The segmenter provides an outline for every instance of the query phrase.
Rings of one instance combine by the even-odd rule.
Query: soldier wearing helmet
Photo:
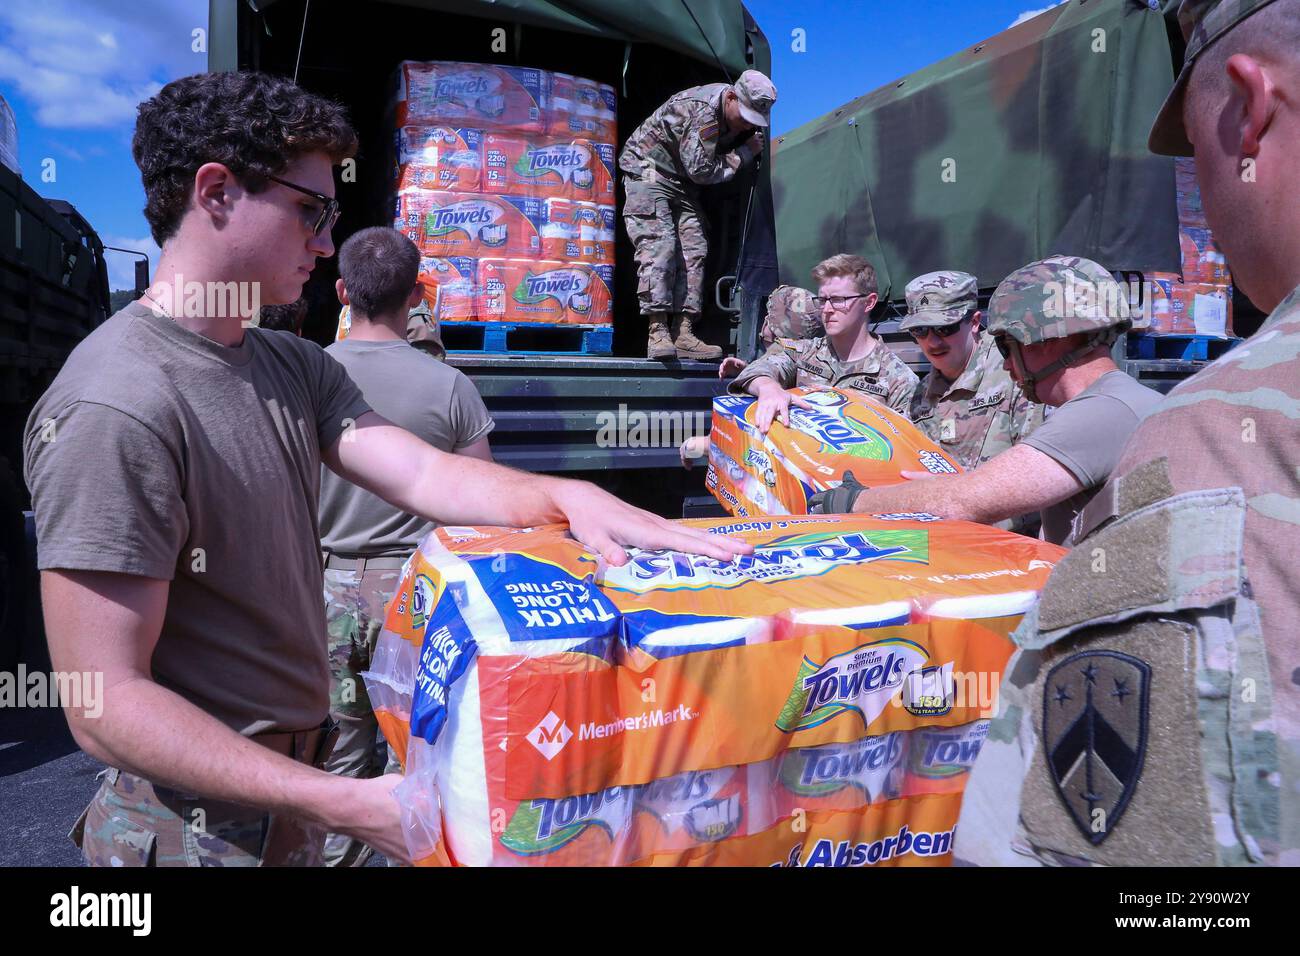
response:
[[[1097,263],[1077,257],[1053,256],[1021,268],[1002,281],[990,301],[989,333],[1004,356],[1003,365],[1028,399],[1054,407],[1044,424],[1007,450],[963,475],[930,479],[928,473],[903,472],[913,482],[876,489],[865,489],[848,474],[842,485],[814,498],[815,507],[824,514],[846,511],[873,513],[927,512],[948,518],[993,523],[1033,511],[1041,511],[1043,539],[1059,544],[1072,545],[1072,520],[1107,479],[1129,434],[1163,397],[1120,371],[1109,355],[1109,345],[1130,323],[1127,301],[1117,282]]]

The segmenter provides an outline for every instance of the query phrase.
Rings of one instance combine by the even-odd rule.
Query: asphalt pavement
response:
[[[96,777],[105,766],[82,752],[74,742],[60,708],[2,708],[0,716],[0,866],[81,866],[80,854],[67,835],[100,784]]]

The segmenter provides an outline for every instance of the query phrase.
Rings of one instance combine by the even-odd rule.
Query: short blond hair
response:
[[[819,285],[832,278],[851,277],[859,293],[865,295],[876,293],[878,289],[875,269],[867,259],[853,254],[838,254],[823,261],[813,268],[811,276]]]

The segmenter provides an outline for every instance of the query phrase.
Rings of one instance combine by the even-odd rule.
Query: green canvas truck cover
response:
[[[1072,0],[909,76],[864,95],[776,140],[773,162],[773,189],[781,282],[805,284],[811,267],[830,254],[847,251],[867,256],[878,269],[882,298],[899,297],[910,278],[939,268],[969,271],[988,289],[1023,264],[1058,252],[1092,258],[1115,270],[1179,271],[1173,161],[1146,150],[1148,129],[1175,77],[1165,10],[1132,0]]]

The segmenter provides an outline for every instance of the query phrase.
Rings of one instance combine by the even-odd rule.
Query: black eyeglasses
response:
[[[841,312],[844,308],[846,303],[857,299],[869,297],[873,293],[848,296],[813,296],[811,300],[818,310],[822,309],[826,303],[830,303],[833,309]]]
[[[1010,347],[1006,337],[1001,335],[993,336],[994,342],[1004,360],[1010,358]]]
[[[340,203],[335,199],[270,174],[266,174],[266,178],[272,181],[314,198],[322,203],[322,208],[313,227],[314,235],[319,236],[322,232],[331,230],[337,221],[341,213]]]
[[[908,330],[910,336],[918,343],[923,341],[932,333],[945,339],[957,333],[966,319],[962,319],[957,322],[942,326],[913,328]]]

